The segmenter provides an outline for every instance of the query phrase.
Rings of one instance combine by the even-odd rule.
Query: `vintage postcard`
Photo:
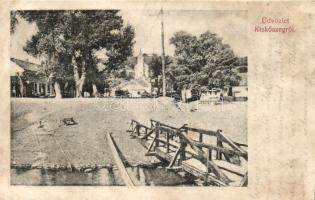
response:
[[[47,1],[3,1],[1,18],[3,34],[1,38],[1,114],[1,179],[0,199],[120,199],[124,198],[139,199],[201,199],[205,198],[224,199],[315,199],[315,170],[314,127],[310,121],[314,116],[315,78],[314,56],[315,44],[315,2],[230,2],[154,1],[150,2],[132,1]]]

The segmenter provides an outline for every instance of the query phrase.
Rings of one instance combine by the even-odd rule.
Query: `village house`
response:
[[[43,72],[41,65],[29,62],[21,59],[11,58],[10,62],[11,84],[11,97],[30,97],[51,98],[55,98],[55,93],[53,85],[53,81],[49,79],[48,75]],[[75,89],[74,82],[72,77],[65,78],[64,76],[64,80],[59,83],[61,88],[62,88],[61,93],[62,97],[64,98],[71,97],[69,98],[75,97]]]
[[[11,91],[11,96],[14,97],[54,97],[54,91],[51,83],[48,82],[48,78],[44,74],[40,72],[40,65],[26,61],[14,58],[11,58],[10,61]]]

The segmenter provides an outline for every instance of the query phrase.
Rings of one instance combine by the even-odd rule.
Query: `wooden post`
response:
[[[159,137],[160,130],[157,126],[155,132],[157,140],[156,141],[156,147],[159,147],[159,139],[158,141]]]
[[[206,172],[204,184],[207,185],[208,181],[208,176],[211,171],[209,169],[209,160],[210,154],[209,150],[210,150],[209,148],[207,152],[206,150],[206,159],[207,157],[206,162]]]
[[[185,159],[186,161],[186,158],[185,149],[187,145],[185,141],[181,138],[180,139],[180,145],[181,143],[180,148],[180,165]]]
[[[136,126],[136,128],[137,136],[139,136],[140,132],[139,134],[140,127],[138,123]]]
[[[203,134],[201,133],[199,133],[199,142],[202,143],[203,141]]]
[[[199,142],[202,143],[203,141],[203,134],[201,133],[199,133]],[[202,150],[202,147],[199,147],[200,150]]]
[[[131,134],[135,133],[134,132],[133,120],[131,123],[131,129],[132,133]]]
[[[217,137],[217,147],[223,147],[223,146],[220,134],[218,134]],[[219,151],[217,151],[216,159],[219,160],[223,159],[222,158],[222,153]]]
[[[166,135],[167,139],[166,137],[167,141],[167,153],[169,153],[169,131],[167,131]]]
[[[208,152],[208,156],[209,160],[212,160],[212,151],[209,147]]]

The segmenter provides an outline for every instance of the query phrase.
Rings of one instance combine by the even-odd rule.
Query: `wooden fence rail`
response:
[[[215,160],[222,160],[234,164],[240,164],[240,158],[247,160],[247,151],[240,147],[248,145],[237,143],[226,137],[222,130],[213,131],[190,127],[185,124],[179,128],[165,124],[155,120],[151,119],[151,128],[144,125],[135,120],[132,120],[128,132],[138,137],[142,141],[149,142],[147,153],[146,155],[155,155],[169,161],[168,169],[172,169],[176,166],[183,166],[184,162],[190,159],[195,159],[202,163],[206,166],[206,174],[214,174],[217,181],[223,183],[223,185],[228,185],[232,181],[220,170],[225,168],[223,167],[218,167],[214,161]],[[206,141],[206,137],[216,139],[216,144],[211,144]],[[217,156],[213,157],[213,152]],[[229,172],[229,169],[225,170]],[[242,181],[246,183],[246,180]],[[213,177],[208,179],[213,179]]]

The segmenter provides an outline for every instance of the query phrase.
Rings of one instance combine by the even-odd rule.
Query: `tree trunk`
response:
[[[95,84],[92,84],[93,91],[93,95],[94,97],[98,97],[99,93],[97,88]]]
[[[83,90],[83,86],[85,82],[86,76],[85,72],[83,72],[80,79],[76,85],[78,92],[79,96],[76,97],[84,97]]]
[[[55,98],[57,99],[61,99],[62,98],[60,86],[58,82],[56,81],[55,80],[54,84]]]
[[[82,68],[82,74],[80,78],[79,75],[78,66],[74,58],[72,60],[74,76],[76,92],[76,97],[78,98],[83,96],[82,94],[83,90],[83,86],[85,82],[86,76],[85,65],[84,67],[85,63],[83,61],[82,65],[83,63]]]
[[[74,58],[72,59],[73,69],[75,84],[75,95],[76,97],[80,97],[81,95],[79,91],[79,80],[80,82],[79,77],[78,67],[74,59]]]
[[[18,90],[19,88],[19,93],[20,97],[23,97],[24,95],[24,85],[22,80],[19,74],[18,77],[19,82],[19,86]]]
[[[74,58],[72,60],[73,69],[75,84],[75,95],[76,97],[80,97],[81,95],[79,88],[80,79],[79,75],[78,68],[77,64]]]

